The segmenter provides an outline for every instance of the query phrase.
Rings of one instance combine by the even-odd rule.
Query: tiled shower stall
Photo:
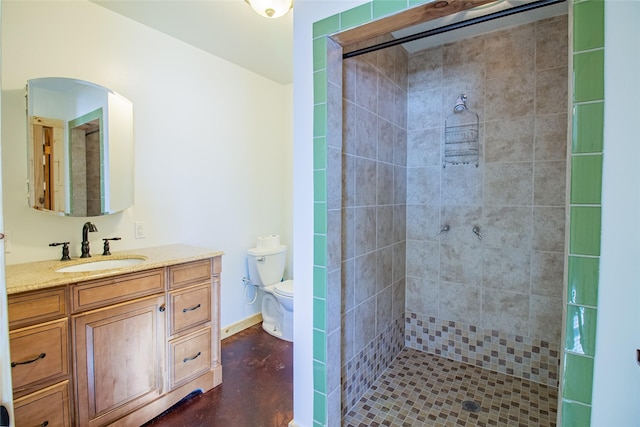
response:
[[[408,114],[406,346],[557,387],[562,314],[567,136],[567,16],[563,15],[436,47],[409,58]],[[468,96],[467,106],[479,115],[481,150],[479,164],[443,165],[442,154],[445,120],[451,117],[456,97],[463,93]],[[449,231],[439,232],[446,225]]]
[[[589,349],[566,348],[569,339],[584,341],[567,327],[567,343],[562,343],[564,256],[569,249],[569,287],[575,276],[593,280],[593,268],[583,268],[598,258],[579,256],[585,222],[594,219],[581,216],[572,190],[569,205],[566,196],[567,164],[583,163],[586,157],[576,159],[576,119],[574,110],[573,152],[567,163],[567,92],[577,90],[567,87],[569,64],[569,17],[564,15],[442,45],[409,55],[400,46],[342,60],[342,54],[355,46],[340,46],[325,36],[314,38],[314,180],[315,184],[314,351],[314,425],[340,425],[341,416],[355,403],[404,346],[549,385],[564,381],[563,408],[567,420],[586,420],[589,399],[573,400],[578,385],[592,387],[576,376],[590,362]],[[460,93],[468,95],[467,107],[479,115],[480,151],[478,164],[443,165],[444,126]],[[376,1],[320,22],[313,30],[325,34],[363,22],[366,12],[376,15]],[[569,248],[565,248],[565,222],[571,208]],[[562,345],[565,349],[564,378],[559,373]],[[568,315],[581,303],[569,300]],[[593,18],[593,7],[580,9]],[[587,345],[595,331],[588,330]],[[589,112],[598,105],[588,102]],[[579,171],[588,176],[593,168]],[[582,289],[572,295],[588,295]]]

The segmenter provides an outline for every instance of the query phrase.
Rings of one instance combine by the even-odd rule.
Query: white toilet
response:
[[[252,248],[247,250],[248,256],[249,278],[253,284],[257,286],[265,292],[262,301],[263,330],[278,338],[288,341],[293,341],[293,280],[282,280],[286,262],[287,250],[287,245],[279,245],[274,248]]]

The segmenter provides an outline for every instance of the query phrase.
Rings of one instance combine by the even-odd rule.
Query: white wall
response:
[[[2,152],[4,219],[10,245],[6,258],[8,264],[59,258],[61,249],[47,247],[50,242],[71,241],[71,256],[80,255],[81,229],[86,219],[54,216],[28,209],[25,195],[25,180],[27,175],[24,85],[29,78],[56,76],[75,77],[109,87],[132,101],[134,106],[135,172],[135,205],[121,213],[92,219],[100,231],[90,234],[92,253],[99,257],[102,246],[100,238],[118,236],[123,240],[112,243],[112,251],[175,243],[181,243],[223,250],[222,325],[227,326],[259,312],[260,304],[246,305],[243,301],[242,277],[246,275],[245,249],[254,246],[258,235],[280,233],[283,243],[291,245],[292,227],[291,103],[292,87],[276,83],[87,1],[2,1]],[[135,221],[145,222],[147,238],[136,240],[133,234]]]
[[[602,237],[595,362],[592,408],[592,427],[628,427],[640,425],[640,366],[636,361],[635,349],[640,348],[640,190],[640,138],[640,59],[637,54],[640,43],[640,1],[606,1],[605,6],[605,139],[603,172]]]

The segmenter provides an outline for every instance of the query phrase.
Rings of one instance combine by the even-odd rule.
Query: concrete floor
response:
[[[293,344],[273,337],[262,330],[261,324],[257,324],[222,341],[222,357],[223,381],[221,385],[206,393],[193,396],[145,425],[151,427],[286,427],[293,418]]]

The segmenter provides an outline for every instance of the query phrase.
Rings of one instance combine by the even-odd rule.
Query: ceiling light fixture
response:
[[[270,18],[277,18],[282,16],[286,14],[293,6],[293,0],[245,0],[252,8],[255,12],[265,17]]]

